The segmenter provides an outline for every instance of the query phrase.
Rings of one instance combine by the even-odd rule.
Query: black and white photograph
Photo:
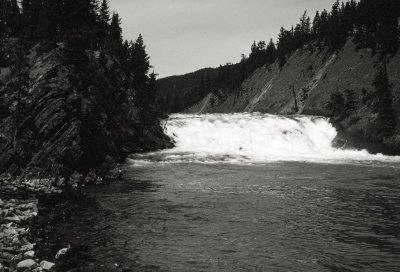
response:
[[[400,271],[400,0],[0,0],[0,272],[389,272]]]

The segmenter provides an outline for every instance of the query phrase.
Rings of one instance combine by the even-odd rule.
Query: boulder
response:
[[[12,222],[9,223],[4,225],[8,228],[15,228],[16,226],[16,224]]]
[[[10,253],[6,252],[1,253],[0,255],[2,258],[10,260],[14,258],[14,255]]]
[[[27,259],[22,261],[17,264],[17,270],[20,271],[25,271],[26,269],[31,270],[32,270],[38,266],[38,265],[35,261],[31,259]]]
[[[13,236],[18,234],[16,230],[12,228],[6,228],[8,229],[4,229],[0,234],[0,238],[11,236]]]
[[[29,203],[21,205],[18,207],[23,210],[34,209],[36,208],[36,204],[34,203]]]
[[[13,238],[12,242],[13,246],[17,246],[20,245],[20,241],[19,241],[18,237],[14,237],[16,238]]]
[[[20,248],[21,253],[22,252],[29,251],[33,249],[34,247],[34,245],[32,244],[28,244],[23,246]]]
[[[0,211],[0,217],[5,217],[9,215],[10,211],[9,209],[3,209],[1,210]]]
[[[14,217],[5,217],[4,220],[8,222],[19,223],[21,222],[21,219],[16,215],[12,216]]]
[[[44,269],[42,270],[50,271],[55,265],[56,264],[47,261],[43,261],[40,263],[40,267]]]
[[[59,250],[56,255],[55,258],[58,259],[62,257],[69,251],[70,247],[70,246],[66,248],[64,248]]]
[[[24,253],[24,257],[29,258],[33,258],[35,254],[35,252],[31,250],[29,251],[28,251]]]

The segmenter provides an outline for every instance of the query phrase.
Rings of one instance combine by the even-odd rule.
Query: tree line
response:
[[[262,66],[271,64],[278,60],[281,67],[285,64],[289,56],[298,49],[322,50],[324,48],[334,51],[341,49],[349,38],[353,37],[358,49],[369,48],[383,56],[395,54],[399,48],[400,42],[399,38],[400,34],[399,26],[400,22],[400,0],[368,0],[340,2],[337,0],[333,5],[330,11],[325,10],[321,12],[317,11],[312,20],[306,11],[300,18],[299,23],[288,29],[281,27],[276,44],[271,38],[268,44],[264,41],[252,42],[249,56],[242,54],[242,59],[240,63],[234,64],[228,63],[219,67],[217,77],[207,87],[208,93],[212,90],[221,90],[225,92],[231,92],[239,88],[244,79],[248,77],[253,71]],[[207,80],[202,78],[200,82]]]
[[[333,4],[331,11],[324,10],[320,12],[317,11],[311,23],[311,19],[305,12],[297,25],[288,30],[284,28],[281,28],[278,39],[278,58],[282,66],[285,62],[287,57],[293,52],[306,46],[313,46],[319,48],[328,47],[331,51],[340,50],[349,38],[353,38],[358,48],[370,48],[383,55],[392,54],[396,53],[399,47],[399,30],[400,2],[396,0],[362,0],[358,2],[352,0],[345,3],[337,1]]]
[[[101,55],[107,54],[118,58],[123,66],[125,71],[134,76],[134,84],[139,88],[154,86],[155,74],[149,74],[151,66],[141,34],[135,41],[123,41],[121,25],[121,20],[118,13],[110,12],[108,0],[22,0],[19,5],[17,0],[0,0],[1,7],[0,28],[1,49],[0,54],[0,66],[5,67],[14,61],[4,45],[12,38],[16,38],[23,47],[27,49],[40,42],[55,46],[61,43],[65,44],[66,58],[77,66],[85,64],[86,58],[85,50],[99,51]],[[146,95],[153,95],[155,90],[146,90]]]

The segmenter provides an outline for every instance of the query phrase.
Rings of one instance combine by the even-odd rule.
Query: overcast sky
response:
[[[252,41],[275,39],[281,26],[288,27],[297,23],[304,10],[308,10],[309,15],[314,16],[316,10],[329,9],[335,0],[110,0],[111,9],[118,12],[122,18],[122,26],[125,39],[135,40],[139,33],[143,35],[151,63],[154,67],[155,72],[159,74],[159,78],[191,72],[201,68],[218,66],[230,62],[234,63],[240,60],[241,53],[248,55]]]

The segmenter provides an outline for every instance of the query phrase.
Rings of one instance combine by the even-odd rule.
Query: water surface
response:
[[[76,265],[92,271],[194,271],[291,271],[400,271],[400,158],[369,154],[364,150],[348,150],[331,147],[337,133],[326,118],[303,116],[290,117],[248,113],[242,114],[174,115],[165,124],[166,131],[176,144],[173,149],[132,156],[125,167],[125,180],[110,185],[88,189],[89,199],[82,202],[67,222],[56,227],[55,231],[61,239],[81,248]]]
[[[73,215],[68,224],[68,232],[64,238],[76,244],[86,246],[85,268],[95,271],[117,271],[121,268],[137,271],[398,271],[400,267],[400,170],[394,165],[378,166],[317,164],[292,162],[261,165],[201,164],[184,164],[140,166],[126,165],[126,180],[108,186],[89,189],[89,194],[102,208],[100,213],[91,206],[84,207]]]

